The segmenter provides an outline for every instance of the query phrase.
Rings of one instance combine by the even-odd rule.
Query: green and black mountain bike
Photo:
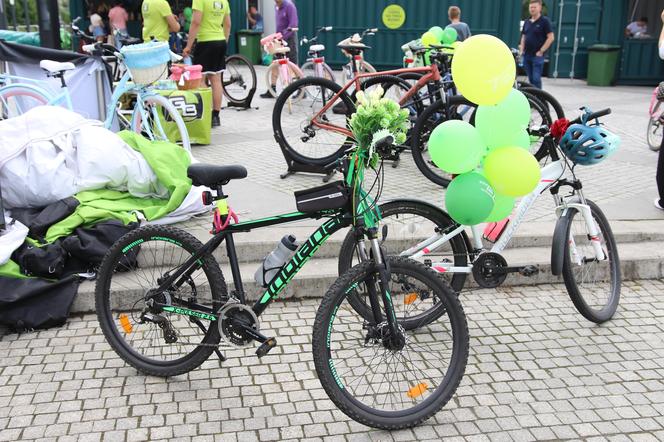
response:
[[[412,427],[434,415],[451,399],[463,376],[468,356],[469,337],[465,315],[457,296],[434,271],[411,259],[386,256],[379,239],[380,212],[377,205],[381,188],[383,161],[397,154],[392,136],[387,136],[374,144],[372,153],[356,147],[345,156],[345,180],[297,193],[298,212],[238,223],[221,187],[231,180],[247,177],[244,166],[192,165],[187,172],[195,185],[205,185],[215,190],[206,196],[217,203],[211,239],[204,245],[188,233],[173,227],[147,226],[128,233],[111,247],[99,269],[96,290],[97,315],[105,337],[121,358],[141,372],[158,376],[174,376],[196,369],[215,351],[223,362],[221,350],[260,344],[256,352],[259,358],[276,346],[276,339],[261,332],[260,316],[327,239],[341,228],[352,227],[363,261],[340,276],[326,293],[317,311],[313,327],[312,350],[317,374],[330,399],[349,417],[369,426],[385,429]],[[325,220],[268,282],[260,298],[252,305],[247,304],[233,238],[236,233],[311,218]],[[235,288],[229,292],[213,252],[224,242]],[[366,171],[377,173],[369,191],[363,187]]]

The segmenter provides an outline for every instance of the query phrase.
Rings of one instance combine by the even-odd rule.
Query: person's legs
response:
[[[540,57],[534,56],[532,63],[532,79],[529,81],[536,87],[542,90],[542,83],[541,78],[543,70],[544,62],[544,56]]]
[[[219,113],[221,108],[222,102],[222,96],[223,94],[221,78],[221,73],[215,73],[213,74],[208,74],[207,77],[210,83],[212,91],[212,97],[213,101],[212,106],[212,126],[215,127],[220,125],[219,118]]]
[[[288,53],[288,57],[291,62],[299,66],[298,59],[298,42],[297,33],[293,33],[287,40],[288,45],[291,51]]]
[[[658,153],[658,159],[656,175],[656,179],[659,196],[659,199],[654,201],[657,208],[664,208],[664,139]]]
[[[528,54],[523,54],[523,66],[529,81],[532,85],[532,66],[533,56],[527,55]]]

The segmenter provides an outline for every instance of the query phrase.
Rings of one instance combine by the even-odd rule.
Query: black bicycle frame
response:
[[[306,241],[302,243],[293,256],[272,279],[262,295],[252,308],[258,317],[267,307],[284,289],[290,281],[328,238],[337,231],[352,224],[352,214],[346,210],[329,210],[312,213],[296,212],[228,225],[225,229],[216,234],[172,274],[162,281],[155,292],[159,293],[167,290],[173,286],[179,287],[197,270],[202,266],[201,258],[216,249],[226,239],[226,247],[237,297],[241,303],[246,304],[233,236],[234,233],[245,232],[255,229],[307,219],[330,218],[317,228]],[[185,302],[186,307],[196,309],[209,315],[208,319],[213,320],[217,319],[209,308]]]

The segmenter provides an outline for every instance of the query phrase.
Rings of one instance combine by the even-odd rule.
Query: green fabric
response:
[[[133,132],[123,131],[118,134],[129,146],[141,153],[151,167],[161,184],[165,186],[169,193],[169,200],[135,197],[128,193],[105,189],[86,191],[76,194],[75,198],[81,203],[72,215],[53,225],[48,230],[44,239],[48,242],[52,242],[61,237],[71,234],[77,227],[93,225],[101,221],[112,219],[118,220],[126,224],[137,221],[136,211],[142,212],[145,218],[150,221],[161,218],[179,207],[191,188],[191,181],[187,176],[186,170],[190,164],[189,154],[182,148],[169,142],[158,141],[152,142]]]
[[[225,40],[224,25],[225,16],[230,14],[230,9],[228,0],[193,0],[192,8],[193,10],[202,12],[202,17],[197,37],[197,41],[201,42]]]
[[[141,8],[143,19],[143,29],[142,33],[144,42],[150,41],[153,36],[159,41],[163,41],[168,42],[169,38],[169,31],[167,17],[172,14],[169,3],[165,0],[144,0]]]
[[[28,279],[29,277],[21,273],[20,269],[18,264],[11,260],[8,261],[8,262],[0,266],[0,277],[5,277],[23,279]]]

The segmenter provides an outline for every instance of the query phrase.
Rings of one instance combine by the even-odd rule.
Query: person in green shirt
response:
[[[151,41],[153,38],[159,41],[169,42],[169,32],[177,32],[181,29],[176,16],[172,12],[167,0],[144,0],[141,9],[143,20],[143,26],[142,35],[145,42]]]
[[[193,55],[193,63],[202,65],[202,70],[211,84],[213,97],[213,104],[212,127],[220,126],[219,115],[222,102],[222,91],[221,73],[225,68],[225,59],[227,43],[231,29],[230,9],[228,0],[193,0],[193,14],[187,44],[183,51],[185,57],[191,53],[195,40],[197,40]]]

